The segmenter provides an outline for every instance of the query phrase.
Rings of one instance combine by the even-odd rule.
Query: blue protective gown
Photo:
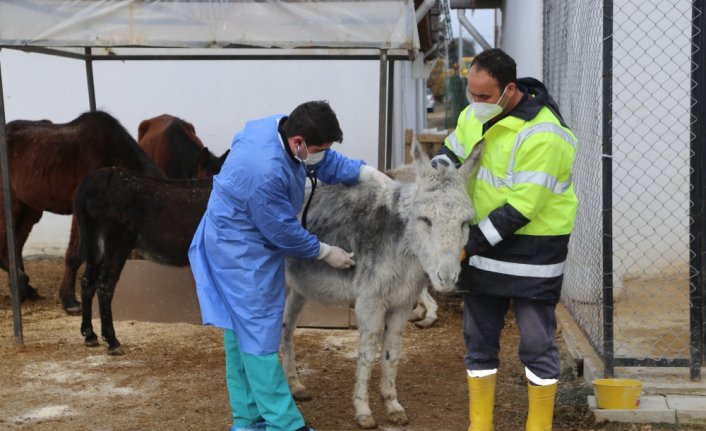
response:
[[[243,130],[235,136],[230,152],[219,174],[214,177],[213,186],[207,208],[193,239],[189,251],[189,258],[196,285],[203,323],[233,330],[236,334],[242,351],[254,355],[277,353],[281,335],[285,293],[284,263],[285,255],[303,259],[315,259],[319,252],[319,240],[302,227],[297,215],[303,204],[306,175],[304,164],[292,158],[285,148],[277,128],[284,115],[276,115],[248,122]],[[357,184],[362,161],[349,159],[331,149],[316,167],[316,176],[325,183]]]

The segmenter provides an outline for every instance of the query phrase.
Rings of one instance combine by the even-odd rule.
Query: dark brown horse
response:
[[[106,168],[87,175],[77,191],[74,203],[75,217],[80,230],[80,255],[86,266],[81,282],[81,297],[83,302],[81,331],[87,346],[98,346],[98,340],[92,325],[92,301],[97,289],[102,338],[108,343],[108,353],[116,355],[124,353],[116,337],[113,324],[111,304],[116,284],[130,252],[135,249],[146,259],[162,264],[174,266],[185,266],[189,264],[187,252],[193,236],[206,208],[212,187],[212,177],[204,179],[182,180],[155,178],[120,168]]]
[[[164,114],[141,122],[138,129],[138,140],[139,144],[156,164],[160,167],[168,178],[179,178],[184,179],[203,178],[217,174],[225,160],[229,150],[219,157],[216,156],[208,150],[196,134],[193,124],[182,119],[166,114]]]
[[[22,250],[32,228],[40,219],[44,211],[60,214],[71,214],[73,210],[73,199],[76,188],[86,174],[107,166],[119,166],[157,176],[163,177],[162,173],[132,137],[116,119],[104,112],[87,112],[66,124],[54,124],[48,121],[15,120],[7,124],[6,135],[8,148],[11,186],[13,192],[12,211],[14,221],[19,273],[19,294],[21,300],[40,297],[29,283],[21,256]],[[81,263],[78,257],[78,230],[73,219],[68,249],[65,256],[65,270],[59,289],[59,296],[66,312],[72,314],[79,313],[80,303],[76,301],[75,292],[76,273]],[[0,213],[0,267],[8,271],[8,255],[4,213]]]

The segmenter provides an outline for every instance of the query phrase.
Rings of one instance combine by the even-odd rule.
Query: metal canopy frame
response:
[[[56,56],[84,61],[86,66],[86,76],[90,110],[96,111],[96,101],[92,66],[94,61],[123,61],[206,60],[212,61],[233,60],[361,60],[379,61],[380,66],[379,85],[379,106],[378,169],[382,170],[391,168],[392,144],[391,140],[392,132],[394,80],[394,61],[412,61],[417,50],[409,49],[342,48],[295,48],[291,49],[273,48],[228,48],[208,49],[133,47],[71,47],[67,49],[39,46],[30,46],[4,45],[0,44],[0,52],[2,48]],[[0,63],[0,167],[4,199],[3,204],[6,223],[9,273],[12,297],[14,335],[16,343],[20,346],[24,345],[18,281],[17,261],[11,204],[12,194],[10,183],[4,100],[1,67]],[[119,53],[122,49],[130,52],[123,54]]]

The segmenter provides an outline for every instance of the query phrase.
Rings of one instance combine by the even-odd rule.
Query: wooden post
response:
[[[427,155],[431,158],[435,156],[444,144],[446,138],[451,131],[452,130],[444,130],[437,133],[420,133],[416,135],[416,138]],[[411,145],[414,138],[414,134],[412,129],[405,129],[405,163],[411,163]]]

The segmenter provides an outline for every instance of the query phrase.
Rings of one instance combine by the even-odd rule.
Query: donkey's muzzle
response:
[[[437,292],[446,293],[452,291],[455,287],[459,277],[460,268],[456,268],[453,270],[441,270],[437,271],[431,279],[433,287]]]

